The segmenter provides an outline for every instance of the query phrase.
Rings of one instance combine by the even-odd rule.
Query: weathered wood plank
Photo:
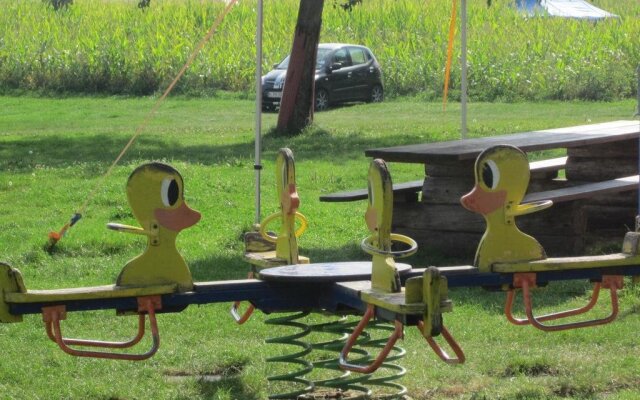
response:
[[[423,189],[422,202],[428,204],[449,204],[460,205],[460,197],[469,192],[473,187],[475,182],[473,176],[455,178],[451,177],[445,177],[433,178],[429,177],[425,179]]]
[[[570,157],[567,162],[565,173],[567,180],[576,180],[596,182],[619,178],[638,174],[637,158],[614,158],[610,159],[594,158],[572,158]]]
[[[592,183],[543,192],[531,193],[525,196],[524,202],[531,202],[545,200],[551,200],[556,203],[570,201],[587,198],[608,193],[636,190],[639,182],[638,175],[600,182]]]
[[[585,230],[588,232],[598,232],[602,230],[614,230],[618,232],[621,238],[627,231],[631,231],[635,229],[635,218],[638,211],[633,207],[604,206],[584,205],[583,210],[586,217],[586,223]]]
[[[567,155],[570,157],[606,158],[624,157],[637,159],[638,155],[638,139],[633,139],[629,140],[603,144],[596,146],[584,146],[569,148],[567,150]]]
[[[465,209],[460,205],[431,204],[418,203],[399,206],[394,209],[394,216],[393,223],[394,229],[422,229],[435,230],[443,232],[459,232],[482,233],[486,230],[486,225],[483,217]],[[568,203],[563,203],[537,213],[518,217],[516,223],[523,231],[534,235],[545,234],[552,232],[556,235],[570,235],[581,234],[585,230],[584,218],[580,213],[580,208]]]
[[[505,273],[518,272],[528,272],[551,271],[579,269],[597,268],[636,265],[640,263],[640,256],[618,253],[608,255],[555,258],[549,258],[537,261],[521,263],[497,264],[492,267],[492,271]]]
[[[489,137],[401,146],[366,150],[365,155],[369,157],[380,158],[391,161],[428,164],[433,161],[460,160],[475,159],[480,152],[495,145],[506,144],[517,146],[526,152],[532,151],[600,144],[636,138],[640,137],[640,124],[636,121],[616,121],[610,123],[586,125],[580,126]]]
[[[349,191],[339,192],[320,196],[320,201],[325,202],[346,202],[351,201],[364,200],[368,198],[368,190],[366,188]],[[395,184],[393,184],[393,188],[394,196],[405,196],[408,194],[413,194],[421,192],[424,179],[420,179],[418,180]]]
[[[9,303],[31,303],[82,300],[94,300],[143,296],[167,294],[177,292],[177,284],[168,284],[143,287],[121,287],[113,285],[109,285],[90,287],[85,287],[43,290],[29,290],[25,293],[5,293],[5,301]]]

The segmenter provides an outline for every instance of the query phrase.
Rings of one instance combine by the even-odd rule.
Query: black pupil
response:
[[[171,180],[167,192],[167,198],[169,202],[170,207],[171,206],[175,205],[178,200],[179,196],[179,188],[177,183],[176,180]]]
[[[491,168],[488,164],[484,164],[482,171],[482,179],[485,185],[489,188],[493,188],[493,173]]]

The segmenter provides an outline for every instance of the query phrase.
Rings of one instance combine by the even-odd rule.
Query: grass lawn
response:
[[[171,163],[183,174],[188,204],[204,214],[200,223],[180,234],[178,245],[196,281],[245,278],[248,268],[242,259],[242,233],[250,228],[254,219],[253,103],[231,94],[214,99],[171,99],[162,106],[156,117],[109,177],[99,185],[83,219],[66,236],[52,255],[41,250],[50,230],[58,230],[81,204],[150,110],[155,99],[93,98],[42,99],[0,96],[0,259],[21,270],[28,288],[41,289],[111,284],[126,261],[141,252],[144,239],[105,230],[107,221],[136,225],[127,203],[124,188],[128,174],[143,161],[160,160]],[[409,371],[402,381],[413,399],[640,399],[640,346],[638,342],[640,291],[630,285],[622,295],[619,321],[603,327],[549,334],[509,324],[502,314],[504,294],[474,289],[450,290],[455,312],[446,315],[447,326],[466,351],[468,363],[453,368],[437,360],[417,331],[408,329],[404,343],[408,355],[401,362]],[[181,313],[159,316],[162,345],[155,358],[137,363],[73,358],[62,353],[46,338],[40,316],[27,316],[22,324],[0,324],[0,345],[5,355],[0,368],[1,399],[265,399],[270,389],[264,377],[275,372],[264,358],[282,352],[277,346],[263,344],[275,329],[263,323],[266,317],[259,312],[245,326],[237,326],[228,314],[229,304],[190,307]],[[368,162],[363,153],[368,148],[459,138],[459,106],[451,103],[444,114],[441,104],[401,99],[378,104],[350,106],[317,114],[314,127],[291,139],[266,134],[263,140],[262,216],[276,212],[274,160],[277,149],[286,146],[294,151],[301,210],[309,219],[311,228],[300,239],[301,253],[318,262],[365,259],[358,244],[367,233],[363,218],[365,203],[331,204],[317,201],[320,194],[366,186]],[[485,136],[631,118],[636,108],[633,100],[610,103],[471,103],[469,113],[470,136]],[[65,326],[68,336],[123,340],[134,333],[135,318],[117,318],[110,312],[71,313]],[[552,284],[545,291],[541,312],[575,307],[584,303],[591,292],[587,281]],[[395,181],[413,180],[423,172],[420,165],[389,165]],[[407,261],[417,267],[454,262],[422,252]],[[275,125],[276,114],[264,114],[264,131]],[[219,381],[196,378],[202,375],[225,375]]]

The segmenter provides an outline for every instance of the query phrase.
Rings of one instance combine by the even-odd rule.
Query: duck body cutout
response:
[[[200,219],[200,213],[190,208],[186,203],[183,196],[184,184],[183,179],[179,172],[167,164],[155,162],[139,166],[130,175],[127,184],[127,197],[133,213],[142,228],[112,224],[108,226],[113,229],[147,236],[147,246],[143,254],[129,261],[122,270],[117,279],[116,287],[134,287],[154,285],[177,284],[179,292],[189,291],[193,289],[193,280],[188,266],[176,248],[176,239],[179,232],[197,223]]]
[[[475,185],[472,191],[462,197],[461,202],[466,209],[481,214],[486,222],[486,229],[480,241],[475,257],[474,265],[482,272],[489,272],[493,263],[532,261],[546,259],[546,252],[536,239],[520,231],[515,222],[515,217],[544,209],[553,204],[549,201],[521,204],[527,189],[530,177],[529,162],[524,152],[514,146],[498,145],[483,151],[478,157],[475,164]]]

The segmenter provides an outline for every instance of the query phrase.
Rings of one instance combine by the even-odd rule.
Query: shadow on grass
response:
[[[15,172],[26,172],[41,166],[57,168],[67,167],[81,163],[111,163],[127,142],[129,137],[103,134],[79,137],[43,136],[25,136],[19,140],[5,141],[0,150],[0,169]],[[279,148],[287,146],[293,148],[298,159],[303,160],[328,159],[336,163],[359,157],[365,160],[364,150],[373,147],[384,147],[425,141],[419,138],[410,136],[381,138],[369,138],[357,133],[345,136],[335,137],[325,130],[311,129],[302,135],[294,137],[277,137],[269,134],[263,138],[263,159],[274,159]],[[183,145],[177,137],[162,139],[157,137],[141,136],[129,151],[129,158],[133,153],[137,159],[168,159],[207,165],[234,163],[244,159],[248,160],[252,158],[254,153],[254,142],[224,145],[198,144]],[[101,171],[87,171],[95,174]]]

